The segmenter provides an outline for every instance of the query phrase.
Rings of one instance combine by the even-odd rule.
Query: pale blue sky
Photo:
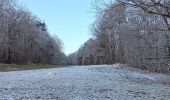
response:
[[[93,14],[89,13],[89,12],[91,8],[91,1],[93,0],[19,0],[20,4],[24,6],[28,9],[35,15],[39,17],[41,19],[45,21],[48,27],[48,31],[52,34],[55,34],[63,41],[64,45],[64,52],[67,54],[69,54],[77,50],[82,44],[88,40],[90,36],[89,27],[92,22],[93,22],[94,18]]]

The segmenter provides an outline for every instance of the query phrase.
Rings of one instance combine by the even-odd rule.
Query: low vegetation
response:
[[[22,64],[0,64],[0,72],[14,71],[25,70],[39,69],[54,68],[62,67],[65,65],[53,65],[45,64],[47,65],[39,64],[24,64],[26,65]]]

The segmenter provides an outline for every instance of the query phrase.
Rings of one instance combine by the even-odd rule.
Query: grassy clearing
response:
[[[0,72],[14,71],[22,70],[26,70],[39,69],[53,68],[61,67],[65,67],[62,65],[50,65],[36,64],[27,64],[23,65],[13,64],[0,64]]]

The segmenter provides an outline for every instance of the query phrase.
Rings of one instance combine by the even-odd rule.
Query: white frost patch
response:
[[[113,64],[112,66],[113,68],[120,69],[122,67],[121,64],[117,63],[119,64]]]
[[[139,73],[135,72],[133,74],[134,77],[139,78],[146,78],[151,80],[155,80],[155,78],[149,75]]]
[[[50,77],[54,77],[56,74],[52,72],[49,72],[48,75]]]
[[[151,80],[155,80],[155,77],[153,77],[149,75],[145,75],[143,76]]]

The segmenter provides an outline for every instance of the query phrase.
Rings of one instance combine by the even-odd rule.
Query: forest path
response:
[[[4,72],[0,72],[0,96],[1,100],[7,100],[32,99],[45,100],[49,99],[60,100],[169,100],[170,96],[170,85],[165,85],[158,82],[155,78],[139,72],[134,72],[124,68],[115,67],[118,65],[96,65],[94,66],[82,66],[66,67],[60,68],[44,69],[34,70],[22,71]]]

